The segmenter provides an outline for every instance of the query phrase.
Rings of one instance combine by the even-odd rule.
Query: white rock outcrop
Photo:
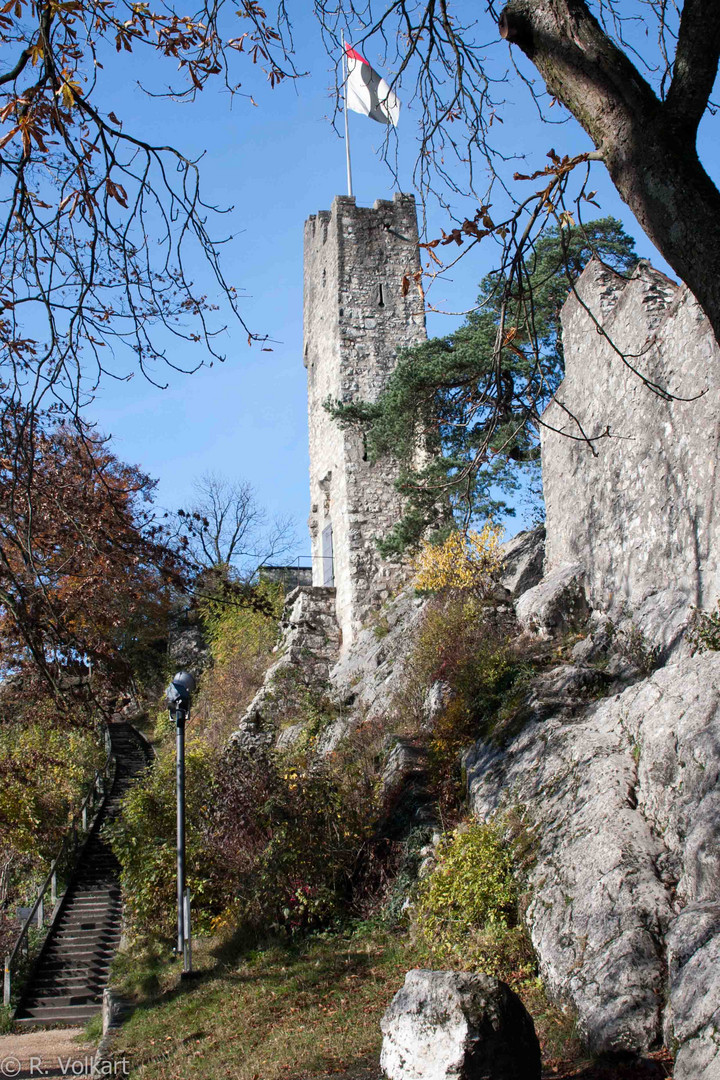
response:
[[[540,1049],[532,1022],[521,1001],[504,983],[487,975],[440,971],[413,970],[407,973],[404,985],[394,997],[381,1022],[383,1037],[380,1067],[390,1080],[539,1080],[541,1074]]]
[[[668,656],[682,645],[682,633],[693,605],[711,608],[720,594],[720,474],[718,470],[718,443],[720,439],[720,350],[709,323],[691,294],[643,261],[628,282],[594,259],[581,275],[561,314],[566,375],[542,420],[542,468],[547,517],[546,574],[565,564],[581,562],[588,599],[594,610],[629,611],[642,632]]]
[[[720,953],[720,654],[707,654],[666,666],[615,696],[592,704],[571,721],[556,717],[531,723],[503,750],[479,743],[466,759],[471,805],[482,820],[509,806],[526,810],[533,832],[536,858],[530,876],[529,927],[549,989],[577,1007],[581,1031],[595,1051],[642,1051],[666,1039],[679,1047],[674,1080],[717,1080],[720,1075],[720,981],[717,976]]]

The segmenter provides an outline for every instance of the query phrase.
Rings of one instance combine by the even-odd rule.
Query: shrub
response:
[[[481,969],[485,972],[516,983],[534,972],[534,958],[526,931],[517,921],[518,892],[513,870],[512,852],[499,829],[492,825],[475,822],[456,829],[440,842],[435,869],[420,885],[415,921],[416,929],[438,958]]]
[[[693,609],[693,619],[687,634],[687,640],[691,646],[693,655],[707,651],[720,651],[720,599],[714,611],[705,612],[697,608]]]
[[[226,899],[236,910],[237,916],[261,930],[280,929],[293,933],[326,924],[339,914],[349,896],[353,874],[368,830],[368,818],[348,799],[330,768],[317,762],[309,763],[303,755],[284,759],[271,752],[250,757],[238,751],[224,759],[218,777],[219,799],[209,822],[207,842],[233,870],[233,889]]]
[[[441,543],[424,542],[415,562],[415,585],[418,590],[434,592],[450,589],[469,590],[482,593],[487,591],[494,577],[502,567],[502,557],[499,549],[502,527],[487,523],[480,532],[455,530]]]
[[[64,829],[81,800],[86,786],[104,757],[96,736],[89,730],[48,728],[43,725],[0,724],[0,837],[10,839],[16,852],[36,855],[43,861],[55,856]]]
[[[365,810],[349,799],[329,767],[307,762],[300,754],[293,760],[268,751],[249,755],[238,748],[220,755],[200,739],[189,740],[186,750],[186,848],[188,884],[193,898],[193,926],[200,933],[243,924],[259,934],[280,930],[292,933],[327,924],[340,912],[350,893],[353,874],[371,822]],[[136,943],[171,938],[175,922],[175,795],[173,750],[171,744],[161,749],[152,769],[133,786],[123,803],[122,819],[107,830],[121,865],[126,906]]]
[[[446,943],[450,948],[461,947],[469,929],[482,929],[489,925],[508,926],[512,917],[517,898],[512,866],[512,858],[500,832],[490,825],[475,823],[456,829],[442,841],[437,852],[437,865],[422,887],[417,910],[417,923],[423,935],[437,943]]]
[[[40,701],[38,707],[36,721],[13,721],[0,724],[0,956],[5,956],[13,946],[18,934],[18,925],[14,917],[16,905],[34,902],[38,881],[47,873],[50,861],[58,854],[64,832],[74,812],[78,809],[92,777],[104,759],[104,753],[97,738],[90,729],[77,729],[52,725],[48,719],[47,702]]]
[[[175,762],[172,743],[160,748],[153,764],[134,784],[124,799],[121,818],[106,827],[106,833],[121,864],[121,880],[127,912],[135,938],[173,939],[176,922],[176,811]],[[199,739],[189,739],[186,748],[186,852],[187,882],[193,898],[193,926],[200,932],[209,929],[211,920],[222,908],[222,882],[225,871],[215,852],[208,850],[204,837],[204,822],[217,794],[214,751]]]
[[[278,623],[284,603],[284,593],[281,586],[262,582],[254,590],[257,599],[266,603],[253,606],[236,602],[205,601],[201,607],[202,618],[211,649],[213,665],[203,678],[194,703],[191,725],[194,731],[203,733],[207,740],[218,747],[224,744],[238,718],[245,710],[262,683],[265,671],[275,658],[273,651],[278,639]]]

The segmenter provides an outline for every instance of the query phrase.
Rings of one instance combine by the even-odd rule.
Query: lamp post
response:
[[[176,725],[176,782],[177,804],[177,953],[183,956],[184,973],[191,972],[190,919],[189,895],[186,888],[185,861],[185,726],[190,710],[191,695],[196,685],[194,677],[189,672],[178,672],[165,693],[170,714]]]

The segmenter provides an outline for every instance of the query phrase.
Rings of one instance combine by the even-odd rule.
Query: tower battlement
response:
[[[412,196],[396,194],[392,200],[377,200],[372,208],[358,207],[353,197],[337,196],[329,210],[310,216],[304,227],[304,362],[308,372],[311,510],[309,521],[312,543],[314,585],[335,585],[338,617],[346,649],[366,619],[406,577],[406,569],[379,558],[375,543],[396,523],[403,510],[395,485],[397,470],[392,462],[369,463],[360,431],[341,427],[324,408],[325,401],[376,400],[396,364],[398,350],[426,341],[424,307],[414,286],[403,295],[403,277],[412,277],[420,268],[415,200]]]

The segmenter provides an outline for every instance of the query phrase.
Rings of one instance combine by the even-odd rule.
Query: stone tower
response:
[[[420,270],[415,198],[396,194],[393,201],[377,200],[372,208],[356,207],[354,197],[336,196],[330,211],[321,211],[306,221],[304,241],[304,361],[308,374],[311,511],[309,522],[312,541],[313,585],[336,588],[336,611],[342,637],[342,648],[346,650],[367,618],[407,576],[404,567],[379,558],[375,540],[387,533],[402,513],[401,500],[393,485],[397,474],[394,463],[385,460],[372,464],[367,460],[362,433],[352,428],[342,428],[323,407],[326,400],[376,400],[396,362],[398,349],[426,341],[423,304],[414,283],[403,297],[402,279]]]

